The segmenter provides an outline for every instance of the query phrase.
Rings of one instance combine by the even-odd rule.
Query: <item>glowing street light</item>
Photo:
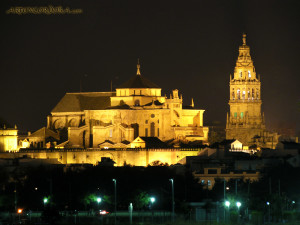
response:
[[[150,197],[150,202],[153,204],[156,200],[154,197]]]
[[[43,198],[44,209],[45,207],[48,202],[48,198],[46,197]]]
[[[225,201],[225,206],[229,208],[230,206],[230,202],[229,201]]]
[[[150,203],[151,201],[150,208],[151,210],[152,208],[152,224],[154,220],[153,221],[154,217],[153,205],[156,200],[155,197],[150,197]]]
[[[237,201],[239,202],[236,202],[236,206],[238,207],[238,224],[240,220],[240,212],[241,202]]]
[[[97,197],[96,200],[98,207],[99,210],[99,204],[101,203],[102,199],[99,197]]]

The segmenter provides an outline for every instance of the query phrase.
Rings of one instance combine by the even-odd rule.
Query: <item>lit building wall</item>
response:
[[[12,151],[17,151],[18,149],[18,139],[17,141],[18,135],[18,131],[17,129],[7,128],[3,128],[5,129],[0,129],[0,150],[1,152]]]
[[[78,164],[87,163],[95,165],[100,161],[102,157],[107,157],[111,159],[116,162],[115,166],[122,166],[125,164],[129,164],[135,166],[146,166],[156,161],[159,161],[163,163],[175,164],[182,159],[187,156],[194,156],[198,155],[201,149],[150,149],[128,149],[124,150],[120,149],[116,150],[105,150],[95,149],[91,150],[63,150],[53,151],[39,150],[16,153],[2,154],[1,158],[21,157],[26,154],[29,157],[39,159],[56,159],[63,164]]]

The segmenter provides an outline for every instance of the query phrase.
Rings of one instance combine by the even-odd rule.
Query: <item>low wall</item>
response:
[[[95,165],[100,161],[102,157],[106,157],[110,158],[115,162],[116,162],[115,166],[122,166],[126,163],[135,166],[146,166],[150,164],[155,161],[159,161],[163,163],[176,164],[180,160],[187,156],[196,156],[202,149],[110,149],[106,150],[98,149],[65,149],[61,150],[55,149],[47,149],[45,150],[23,150],[19,152],[9,153],[0,153],[0,158],[16,158],[26,156],[31,158],[42,159],[57,159],[60,163],[65,164],[76,164],[87,163]]]

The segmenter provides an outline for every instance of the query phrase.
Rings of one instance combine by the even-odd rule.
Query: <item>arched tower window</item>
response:
[[[251,96],[250,95],[250,89],[248,89],[248,94],[247,92],[248,97],[248,101],[249,100]]]
[[[242,78],[242,72],[240,72],[240,78]]]
[[[259,92],[257,88],[256,91],[256,99],[259,99]]]
[[[237,99],[240,99],[240,89],[237,89]]]
[[[248,71],[248,77],[251,78],[251,73],[252,72]]]
[[[155,124],[153,121],[150,126],[150,136],[153,137],[155,136]]]
[[[245,90],[243,90],[242,95],[242,99],[245,99]]]
[[[252,87],[252,99],[254,99],[254,89]]]
[[[235,95],[234,88],[232,90],[232,99],[234,100],[235,99]]]

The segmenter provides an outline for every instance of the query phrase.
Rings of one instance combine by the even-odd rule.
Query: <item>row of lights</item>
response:
[[[231,201],[225,201],[225,206],[229,208],[231,203],[229,202]],[[236,206],[238,207],[238,210],[241,206],[242,205],[241,202],[237,201],[239,202],[236,202]]]

